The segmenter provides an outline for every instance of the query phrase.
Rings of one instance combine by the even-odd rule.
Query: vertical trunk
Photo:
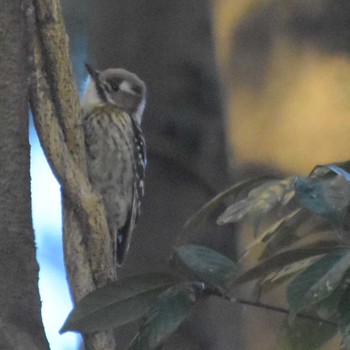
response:
[[[0,77],[0,118],[1,122],[0,133],[0,228],[0,308],[1,312],[0,323],[0,348],[10,350],[31,349],[48,349],[48,344],[44,332],[40,314],[41,305],[38,290],[38,266],[35,256],[35,247],[31,216],[30,177],[29,169],[30,159],[28,137],[28,92],[29,72],[27,64],[27,58],[24,18],[20,0],[4,0],[0,9],[0,40],[1,44],[0,59],[1,64]]]

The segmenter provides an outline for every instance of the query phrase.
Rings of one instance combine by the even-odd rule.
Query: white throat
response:
[[[96,88],[94,83],[90,77],[88,77],[85,83],[85,88],[83,93],[81,97],[81,105],[82,109],[86,111],[90,110],[97,105],[101,104],[101,100],[97,93]]]

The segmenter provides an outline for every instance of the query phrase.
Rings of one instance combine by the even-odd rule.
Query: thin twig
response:
[[[244,305],[245,305],[262,308],[268,310],[281,313],[288,315],[290,314],[290,310],[282,307],[275,306],[273,305],[260,302],[256,302],[243,299],[239,298],[229,298],[226,300]],[[316,322],[325,323],[335,327],[338,325],[334,322],[317,316],[310,315],[305,313],[299,313],[295,316],[297,317],[314,321]]]
[[[264,309],[288,315],[291,313],[289,309],[257,301],[252,301],[245,299],[237,297],[232,297],[228,295],[222,290],[216,287],[206,286],[206,292],[211,295],[217,296],[231,302],[240,304]],[[296,317],[310,320],[315,322],[324,323],[332,326],[337,328],[337,323],[323,318],[305,313],[297,313]]]
[[[228,298],[230,297],[226,298],[225,299],[235,303],[261,308],[272,311],[285,314],[285,315],[289,315],[290,314],[290,310],[285,308],[273,305],[260,302],[256,302],[239,298]],[[298,313],[295,317],[306,319],[320,323],[325,323],[335,327],[338,325],[334,322],[320,317],[311,315],[304,313]]]

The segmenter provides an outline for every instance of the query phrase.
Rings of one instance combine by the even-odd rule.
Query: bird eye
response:
[[[108,90],[114,91],[118,91],[119,89],[120,81],[115,79],[108,79],[107,82],[110,87],[110,89]]]
[[[117,84],[114,82],[113,81],[110,85],[112,90],[114,91],[118,91],[119,89],[119,84]]]

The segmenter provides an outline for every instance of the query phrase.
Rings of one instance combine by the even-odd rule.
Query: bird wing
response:
[[[117,262],[119,266],[123,264],[127,252],[129,248],[132,233],[134,230],[140,211],[141,198],[144,196],[144,186],[145,170],[147,162],[146,153],[146,144],[141,129],[135,120],[131,117],[131,121],[134,140],[134,160],[133,164],[134,170],[133,193],[132,198],[132,203],[128,213],[127,219],[123,227],[118,230],[117,245]]]

